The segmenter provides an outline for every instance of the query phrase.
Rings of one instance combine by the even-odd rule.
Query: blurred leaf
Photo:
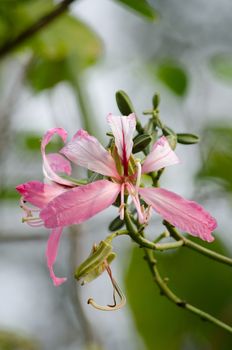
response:
[[[74,84],[75,74],[79,74],[80,70],[84,69],[95,63],[99,58],[102,52],[102,45],[100,40],[96,34],[85,24],[73,17],[65,15],[59,19],[31,40],[30,39],[30,44],[33,49],[35,57],[30,66],[27,75],[28,81],[34,90],[38,92],[42,90],[54,87],[58,83],[62,81],[68,81],[72,84]]]
[[[90,65],[95,63],[102,53],[102,44],[98,36],[85,24],[73,16],[68,15],[64,15],[58,19],[30,40],[31,47],[33,48],[35,54],[42,58],[53,61],[61,61],[66,58],[70,57],[75,60],[78,68],[82,69]]]
[[[181,67],[178,63],[171,61],[168,61],[160,63],[156,69],[156,74],[160,81],[174,93],[179,96],[184,96],[186,93],[188,85],[188,77],[186,72],[183,67]]]
[[[210,67],[214,74],[219,78],[225,81],[226,82],[232,83],[232,55],[226,54],[228,55],[217,55],[213,57],[212,58],[210,61]]]
[[[202,137],[202,145],[205,156],[205,161],[203,165],[198,174],[198,178],[203,179],[210,179],[218,182],[227,191],[232,191],[232,131],[232,126],[230,125],[224,126],[218,126],[207,127],[204,137]]]
[[[50,11],[54,8],[54,4],[52,0],[46,0],[48,1],[40,0],[25,0],[21,1],[15,0],[10,1],[0,1],[0,38],[2,43],[8,40],[12,39],[22,31],[41,17]]]
[[[8,187],[3,187],[3,185],[0,189],[0,200],[19,200],[20,197],[18,192],[15,190],[14,186]]]
[[[29,151],[38,152],[40,152],[41,142],[43,135],[38,133],[39,134],[32,132],[20,132],[22,133],[17,133],[16,136],[15,140],[16,144],[19,148],[23,148]],[[52,152],[57,152],[63,147],[63,143],[61,139],[56,135],[54,135],[52,139],[46,147],[46,151],[47,153]]]
[[[148,1],[144,0],[116,0],[116,1],[125,5],[139,14],[145,17],[150,20],[154,20],[157,19],[158,15],[158,14],[154,8],[150,5]]]
[[[214,350],[228,350],[232,348],[232,336],[216,326],[206,322],[202,322],[198,317],[180,308],[173,304],[165,297],[160,295],[158,288],[155,284],[147,264],[143,258],[143,253],[142,249],[134,248],[129,268],[126,274],[126,278],[127,298],[130,305],[137,329],[143,340],[148,350],[162,350],[166,349],[177,350],[192,349],[203,350],[207,349]],[[168,276],[170,279],[168,283],[175,293],[182,298],[230,324],[232,323],[232,296],[231,273],[229,267],[218,263],[186,248],[181,248],[174,253],[161,253],[157,254],[159,268],[163,277]],[[226,254],[228,253],[218,240],[210,244],[201,244],[220,252]],[[199,243],[199,240],[192,239]]]
[[[37,345],[34,340],[26,338],[11,332],[5,331],[1,331],[0,329],[0,349],[3,350],[37,350],[39,349]]]

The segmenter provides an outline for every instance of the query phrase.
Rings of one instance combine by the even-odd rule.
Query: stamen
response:
[[[120,288],[114,279],[112,275],[112,272],[106,260],[105,262],[106,270],[110,278],[113,288],[113,298],[114,304],[112,305],[102,306],[98,304],[93,300],[95,299],[90,298],[87,303],[91,305],[95,308],[102,311],[113,311],[117,310],[121,308],[125,305],[126,301],[126,299]],[[120,303],[118,304],[117,305],[116,298],[116,292],[120,299]]]
[[[124,218],[124,207],[125,209],[124,196],[125,185],[124,182],[121,186],[121,204],[119,208],[120,218],[122,221]]]
[[[136,188],[136,192],[138,193],[139,185],[140,187],[141,178],[142,170],[141,165],[139,161],[136,162],[137,170],[137,178],[135,188]]]

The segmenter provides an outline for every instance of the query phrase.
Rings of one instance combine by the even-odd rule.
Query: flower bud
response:
[[[122,228],[124,225],[124,221],[120,219],[120,216],[117,216],[109,225],[109,230],[113,232],[118,230]]]
[[[132,151],[133,153],[137,153],[144,150],[150,143],[152,140],[152,139],[151,135],[147,134],[141,134],[143,135],[138,135],[133,139],[134,143]]]
[[[177,136],[177,141],[178,143],[187,145],[191,144],[195,144],[199,142],[200,140],[200,139],[197,135],[188,133],[178,133]]]
[[[155,93],[152,99],[153,107],[155,111],[158,107],[160,103],[160,95],[157,93]]]
[[[123,90],[120,90],[116,92],[116,99],[117,105],[119,109],[122,114],[122,115],[127,116],[135,111],[131,101],[129,97]]]
[[[75,278],[78,280],[83,279],[82,284],[81,282],[82,285],[95,279],[103,273],[108,265],[111,263],[116,256],[116,255],[113,251],[112,253],[112,248],[111,241],[106,239],[106,240],[100,242],[99,245],[94,245],[90,254],[88,258],[76,269],[75,274]],[[104,263],[106,262],[107,264]]]

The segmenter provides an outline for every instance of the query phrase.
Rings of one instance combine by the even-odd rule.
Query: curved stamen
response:
[[[140,187],[141,178],[142,170],[141,165],[139,161],[136,162],[137,170],[137,178],[135,188],[137,193],[138,193],[139,185]]]
[[[121,200],[120,209],[119,207],[120,219],[123,220],[124,218],[124,207],[125,209],[124,196],[125,185],[124,182],[121,186],[121,194],[120,196]]]
[[[112,272],[106,260],[105,262],[106,270],[110,278],[113,288],[113,298],[114,304],[112,305],[102,306],[98,304],[93,300],[95,299],[90,298],[87,303],[91,305],[95,308],[102,311],[113,311],[117,310],[121,308],[125,305],[126,301],[126,299],[123,293],[118,285],[114,279],[112,275]],[[120,299],[120,303],[117,304],[116,299],[116,292]]]

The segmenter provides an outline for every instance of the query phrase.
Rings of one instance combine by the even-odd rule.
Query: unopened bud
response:
[[[116,92],[116,99],[117,105],[119,109],[122,114],[122,115],[127,116],[135,111],[135,110],[129,97],[123,90],[120,90]]]
[[[124,221],[120,219],[120,216],[118,216],[110,223],[109,228],[109,230],[113,232],[118,230],[122,228],[124,225]]]
[[[160,103],[160,95],[157,93],[155,93],[152,99],[153,107],[155,111],[158,107]]]
[[[187,145],[194,144],[198,143],[200,140],[200,139],[197,135],[188,133],[178,133],[177,136],[177,141],[178,143]]]
[[[150,143],[152,140],[152,139],[151,135],[147,134],[143,134],[135,137],[133,141],[134,141],[134,143],[132,151],[133,153],[137,153],[144,150]]]

